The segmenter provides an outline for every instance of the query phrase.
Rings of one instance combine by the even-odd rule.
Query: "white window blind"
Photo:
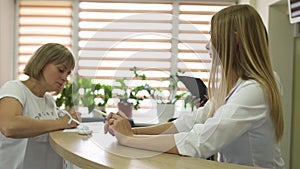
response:
[[[19,57],[18,61],[19,69],[19,79],[23,79],[26,77],[22,73],[23,69],[29,58],[36,49],[44,43],[53,42],[58,42],[72,49],[76,55],[77,59],[77,67],[76,72],[78,76],[91,78],[104,84],[108,84],[112,85],[115,80],[125,78],[130,88],[146,83],[153,87],[158,87],[162,89],[168,89],[170,83],[166,80],[170,75],[174,75],[179,71],[187,75],[202,78],[206,83],[208,80],[210,65],[210,59],[205,48],[205,46],[209,39],[210,21],[213,14],[223,8],[234,3],[233,1],[208,2],[200,1],[182,1],[160,0],[147,1],[129,0],[80,0],[76,1],[68,0],[61,1],[53,0],[51,1],[19,0],[19,32],[18,36],[19,42]],[[146,75],[147,81],[138,80],[134,78],[133,67],[137,67],[138,72]],[[186,90],[183,84],[179,83],[178,93],[182,92]],[[149,105],[141,103],[141,107],[149,107]],[[177,103],[182,107],[182,102]]]
[[[210,65],[211,60],[205,47],[210,37],[209,30],[210,32],[210,22],[212,15],[216,12],[229,5],[231,5],[227,3],[187,3],[183,2],[179,4],[179,31],[178,40],[179,38],[178,47],[178,63],[177,65],[179,69],[194,77],[200,77],[203,81],[207,82],[208,81]]]
[[[27,0],[23,1],[19,1],[19,17],[18,24],[19,28],[18,37],[18,42],[19,46],[18,51],[18,65],[19,79],[25,79],[26,77],[23,73],[24,68],[29,59],[37,48],[46,43],[53,42],[60,43],[71,49],[72,31],[72,1],[46,1]]]
[[[113,80],[124,77],[133,78],[133,72],[129,70],[135,67],[146,74],[148,80],[159,80],[158,78],[162,76],[161,71],[170,71],[172,27],[172,3],[141,3],[125,1],[105,3],[107,2],[88,2],[82,1],[79,5],[80,10],[79,15],[79,75],[104,80]]]
[[[227,6],[232,4],[232,2],[224,3],[195,3],[191,3],[175,1],[134,1],[127,0],[103,1],[99,0],[87,1],[82,0],[79,4],[79,60],[78,75],[82,77],[89,77],[94,79],[98,79],[102,83],[112,84],[116,79],[121,79],[125,77],[130,88],[146,83],[150,84],[151,87],[158,87],[162,89],[168,89],[170,83],[166,79],[171,75],[175,75],[178,71],[185,72],[184,75],[199,77],[207,83],[208,79],[210,66],[210,59],[205,46],[209,39],[210,21],[213,14],[219,10]],[[147,81],[136,80],[131,69],[137,67],[138,72],[146,75]],[[186,90],[183,85],[179,83],[178,93]]]

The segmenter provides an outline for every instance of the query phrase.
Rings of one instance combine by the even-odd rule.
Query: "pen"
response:
[[[96,109],[92,110],[102,115],[107,116],[107,114],[102,111]]]
[[[70,119],[68,122],[68,124],[71,124],[72,120],[73,121],[79,125],[82,124],[80,122],[72,117],[70,113],[65,110],[57,108],[57,110],[62,112],[63,113],[68,115]]]

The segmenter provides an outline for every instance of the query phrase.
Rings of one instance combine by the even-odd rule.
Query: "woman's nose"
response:
[[[209,50],[210,50],[210,42],[208,42],[205,46],[206,49]]]
[[[67,80],[68,74],[67,73],[63,73],[62,76],[62,78],[65,82]]]

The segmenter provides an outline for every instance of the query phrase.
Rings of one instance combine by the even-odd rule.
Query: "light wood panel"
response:
[[[182,169],[186,168],[193,169],[193,168],[202,169],[258,169],[260,168],[230,164],[229,164],[206,160],[198,158],[186,157],[175,155],[142,150],[126,147],[119,145],[114,137],[103,134],[103,123],[99,122],[100,123],[85,123],[93,129],[94,133],[89,136],[80,135],[76,133],[67,133],[62,131],[58,131],[50,133],[50,143],[54,150],[65,159],[78,166],[84,169],[120,168],[125,169],[148,169],[166,169],[164,168]]]

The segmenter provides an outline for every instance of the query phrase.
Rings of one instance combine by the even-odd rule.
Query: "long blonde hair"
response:
[[[254,79],[260,84],[267,96],[270,107],[270,114],[275,130],[276,140],[278,141],[282,138],[284,125],[283,122],[283,113],[280,93],[275,78],[271,63],[268,44],[268,34],[261,18],[255,9],[248,5],[234,5],[221,10],[213,16],[211,23],[211,43],[214,48],[213,53],[212,66],[208,92],[212,105],[211,114],[224,103],[225,98],[236,83],[239,77],[245,80],[250,79]]]

